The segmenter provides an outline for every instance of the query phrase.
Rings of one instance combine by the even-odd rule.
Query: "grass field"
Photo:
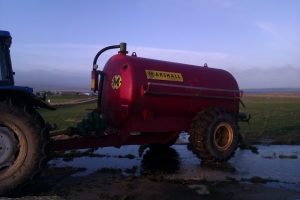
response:
[[[239,110],[251,114],[250,126],[246,123],[239,123],[240,131],[244,136],[246,138],[258,139],[265,138],[273,138],[277,143],[294,144],[300,144],[300,94],[295,94],[291,95],[285,94],[274,94],[270,95],[245,95],[242,100],[246,107],[244,109],[241,105]],[[57,111],[51,111],[43,109],[37,110],[41,114],[45,121],[53,125],[55,122],[58,126],[58,130],[62,130],[70,126],[74,126],[84,118],[91,111],[85,109],[92,109],[96,108],[96,101],[74,105],[59,106]],[[52,98],[54,102],[67,102],[80,97],[88,98],[83,96],[64,96],[60,97],[58,96],[56,100]],[[47,98],[51,100],[51,97]]]
[[[86,99],[92,98],[91,97],[91,96],[75,95],[62,95],[64,96],[58,95],[48,95],[46,101],[50,100],[51,105],[53,103],[63,103],[75,100]]]
[[[268,94],[264,95],[245,95],[242,100],[247,108],[240,107],[240,110],[251,114],[252,117],[250,121],[250,126],[246,123],[239,123],[240,128],[240,132],[247,137],[258,138],[270,138],[275,139],[277,143],[300,144],[300,94]]]
[[[93,109],[97,107],[97,103],[96,100],[90,102],[73,105],[59,106],[56,111],[52,111],[44,109],[39,109],[38,111],[44,119],[44,120],[52,125],[56,123],[58,127],[57,130],[62,130],[70,126],[75,126],[76,128],[77,123],[87,116],[87,114],[92,111],[90,110],[85,110],[88,109]]]

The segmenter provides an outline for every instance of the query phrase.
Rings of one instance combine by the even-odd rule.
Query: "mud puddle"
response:
[[[169,148],[163,148],[133,145],[129,146],[124,146],[119,149],[112,147],[106,147],[93,150],[91,156],[86,156],[75,158],[70,161],[65,161],[66,159],[60,157],[49,162],[50,167],[64,167],[69,166],[77,168],[85,168],[86,170],[74,174],[73,176],[85,176],[103,168],[110,169],[121,169],[124,174],[133,174],[137,176],[148,174],[162,175],[166,178],[175,179],[185,179],[215,181],[220,181],[228,179],[234,179],[243,183],[260,182],[270,187],[283,188],[300,191],[300,146],[278,145],[262,146],[264,145],[256,145],[259,153],[255,154],[248,150],[243,150],[237,149],[234,157],[230,159],[227,163],[219,164],[203,164],[192,152],[187,149],[187,145],[183,144],[176,144]],[[181,134],[180,140],[186,142],[188,137],[186,134]]]

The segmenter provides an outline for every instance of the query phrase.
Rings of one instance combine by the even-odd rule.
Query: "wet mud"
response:
[[[300,192],[300,146],[280,145],[254,145],[258,149],[258,153],[254,153],[249,150],[245,150],[237,149],[234,156],[228,162],[219,164],[207,164],[202,162],[188,149],[186,144],[187,136],[182,135],[180,144],[176,144],[171,147],[153,146],[139,146],[135,145],[129,146],[124,146],[119,149],[111,147],[101,148],[92,151],[92,156],[85,155],[74,159],[70,161],[66,161],[62,158],[53,159],[50,163],[50,167],[69,167],[85,169],[72,175],[73,176],[85,176],[103,168],[113,169],[121,171],[123,175],[133,175],[138,177],[143,175],[162,176],[167,179],[199,180],[214,181],[219,181],[231,179],[248,184],[259,182],[269,187],[284,188]]]
[[[32,199],[32,196],[41,197],[46,196],[48,200],[58,198],[64,199],[188,199],[300,199],[300,146],[278,145],[254,145],[259,153],[254,153],[250,150],[237,148],[234,156],[228,162],[220,164],[206,164],[196,157],[187,147],[188,135],[182,133],[176,144],[171,147],[138,145],[124,146],[119,149],[110,147],[94,149],[58,152],[56,157],[48,163],[48,169],[41,176],[39,181],[26,189],[24,194],[17,196],[23,199]],[[204,188],[205,195],[197,193],[198,188]]]

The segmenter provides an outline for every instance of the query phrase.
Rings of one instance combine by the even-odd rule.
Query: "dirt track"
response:
[[[51,103],[51,105],[55,107],[60,106],[72,105],[84,103],[97,100],[97,97],[90,97],[92,98],[83,99],[79,99],[66,102],[58,103]]]

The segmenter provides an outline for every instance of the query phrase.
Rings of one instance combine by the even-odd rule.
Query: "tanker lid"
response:
[[[4,36],[9,37],[11,36],[10,33],[11,32],[0,30],[0,36]]]

